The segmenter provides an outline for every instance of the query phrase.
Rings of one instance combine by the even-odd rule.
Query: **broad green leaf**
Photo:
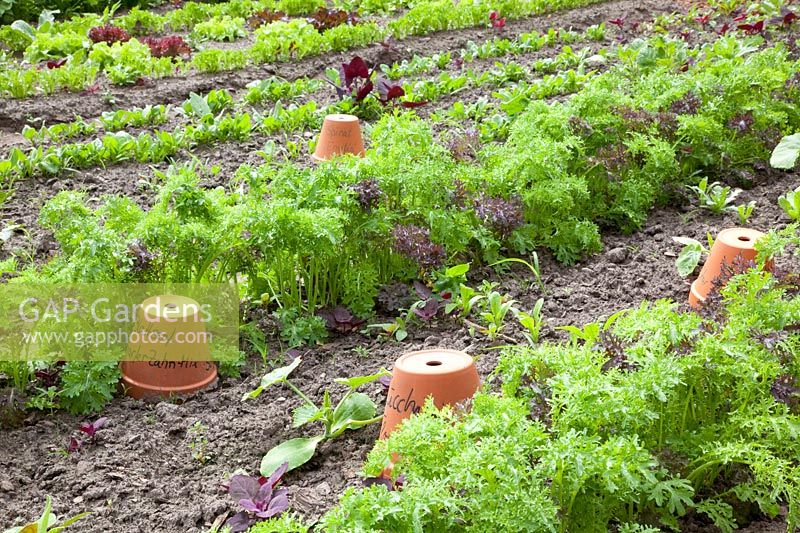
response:
[[[391,375],[386,369],[381,369],[380,371],[374,374],[365,376],[359,376],[348,378],[336,378],[334,381],[339,384],[345,385],[352,389],[356,389],[361,386],[381,378],[381,377]]]
[[[470,266],[467,262],[466,264],[462,264],[451,267],[446,270],[445,275],[452,278],[462,276],[466,274],[469,270]]]
[[[703,247],[699,242],[695,241],[693,242],[688,242],[681,251],[675,261],[676,267],[680,276],[683,277],[687,277],[693,273],[700,261],[703,251]]]
[[[261,474],[265,476],[270,476],[280,466],[284,463],[288,463],[288,469],[291,470],[305,463],[313,457],[317,446],[323,439],[322,435],[304,438],[297,438],[284,442],[273,448],[266,454],[262,460],[260,470]]]
[[[302,361],[301,357],[297,357],[291,364],[274,370],[262,377],[259,387],[249,393],[244,394],[242,401],[256,398],[267,388],[276,383],[285,381],[291,373],[293,371],[297,368]]]
[[[285,381],[292,372],[300,365],[302,361],[301,357],[297,357],[291,364],[274,370],[264,376],[260,383],[260,387],[266,388],[278,382]]]
[[[376,414],[376,406],[370,397],[362,393],[354,393],[344,398],[339,403],[334,411],[331,432],[334,436],[342,432],[346,429],[356,429],[363,426],[369,421],[375,418]]]
[[[800,133],[784,137],[774,149],[770,159],[770,163],[772,167],[780,169],[789,169],[793,168],[800,154]]]
[[[201,118],[206,116],[212,114],[210,107],[204,98],[197,94],[198,93],[191,92],[189,98],[192,111],[195,115]]]
[[[322,411],[315,406],[305,403],[293,411],[293,427],[298,428],[308,423],[318,420],[322,417]]]
[[[17,20],[11,24],[11,28],[21,33],[27,37],[32,41],[35,39],[36,32],[30,25],[25,22],[21,20]]]

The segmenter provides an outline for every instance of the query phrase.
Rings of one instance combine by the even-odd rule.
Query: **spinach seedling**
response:
[[[388,374],[387,370],[381,369],[378,373],[366,376],[336,379],[335,382],[349,388],[336,405],[332,403],[330,390],[324,392],[322,403],[318,405],[288,380],[289,376],[302,363],[302,358],[298,357],[291,364],[274,370],[263,377],[259,387],[244,396],[243,401],[256,398],[269,387],[282,382],[303,400],[303,404],[293,411],[293,427],[298,428],[313,422],[322,422],[323,430],[320,434],[310,437],[295,438],[282,443],[272,448],[264,457],[261,464],[261,474],[266,475],[272,474],[282,463],[288,463],[289,471],[311,460],[320,442],[334,439],[349,429],[357,429],[381,420],[382,416],[376,416],[377,407],[370,397],[355,390]]]

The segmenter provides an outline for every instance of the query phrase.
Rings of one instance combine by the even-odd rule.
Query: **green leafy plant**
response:
[[[187,437],[189,440],[187,446],[191,453],[193,459],[201,465],[208,463],[213,457],[209,450],[209,444],[207,436],[208,426],[198,419],[187,431]]]
[[[753,213],[756,206],[756,201],[751,201],[747,203],[735,206],[735,207],[739,222],[742,225],[746,225],[751,217]]]
[[[191,35],[195,39],[202,40],[225,41],[232,41],[247,35],[245,28],[245,20],[240,17],[232,17],[228,15],[219,17],[215,17],[207,21],[196,24],[193,29]]]
[[[539,297],[530,313],[518,310],[515,314],[520,324],[525,330],[525,335],[529,344],[535,344],[539,342],[539,338],[544,322],[544,318],[542,314],[542,310],[544,303],[544,299]]]
[[[696,269],[701,260],[703,255],[708,253],[713,243],[713,239],[709,233],[708,238],[708,248],[698,241],[688,237],[673,237],[673,240],[683,246],[675,262],[678,273],[681,277],[689,277]]]
[[[44,510],[40,518],[36,521],[23,526],[15,527],[4,531],[4,533],[60,533],[80,520],[90,515],[90,513],[82,513],[67,519],[59,520],[52,512],[52,500],[50,496],[47,496]]]
[[[710,210],[713,214],[720,214],[725,211],[735,209],[731,204],[735,201],[736,197],[741,193],[741,190],[722,185],[718,182],[709,183],[708,178],[703,178],[697,186],[689,186],[688,188],[696,194],[700,207]]]
[[[800,220],[800,186],[796,189],[788,192],[782,195],[777,199],[780,206],[791,219],[796,221]]]
[[[422,411],[375,445],[364,466],[365,474],[375,476],[392,466],[390,482],[346,490],[338,505],[321,519],[325,531],[487,531],[493,528],[511,531],[608,531],[645,532],[680,528],[680,518],[690,513],[703,514],[724,532],[736,529],[741,518],[734,510],[748,508],[751,502],[766,516],[776,516],[783,507],[789,531],[800,524],[800,473],[794,465],[800,446],[794,438],[800,404],[800,377],[797,366],[798,281],[794,273],[768,273],[754,269],[729,279],[718,300],[701,315],[667,300],[653,301],[580,328],[565,328],[573,335],[569,341],[531,346],[506,346],[493,375],[501,390],[477,392],[468,411],[449,407],[437,410],[430,400]],[[759,242],[760,255],[779,262],[781,250],[791,250],[799,239],[796,224]],[[403,490],[393,489],[400,478]]]
[[[272,448],[264,457],[261,464],[262,475],[266,472],[271,473],[286,462],[290,471],[310,460],[319,444],[325,441],[335,439],[347,430],[354,430],[379,421],[382,417],[376,415],[376,405],[366,394],[355,392],[360,387],[389,374],[384,369],[374,375],[336,379],[335,382],[349,388],[336,404],[332,403],[330,391],[325,390],[322,401],[319,405],[313,401],[288,380],[291,373],[303,362],[299,356],[289,365],[274,370],[263,377],[258,388],[244,396],[243,400],[255,399],[268,387],[282,383],[291,389],[302,401],[302,405],[293,411],[293,427],[298,428],[313,422],[322,422],[323,432],[312,437],[294,438]]]

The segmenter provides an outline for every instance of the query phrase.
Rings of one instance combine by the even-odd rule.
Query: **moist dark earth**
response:
[[[222,486],[238,468],[256,474],[264,452],[284,440],[308,434],[314,429],[292,430],[290,412],[300,402],[286,387],[275,386],[253,401],[241,402],[242,395],[256,387],[265,370],[259,358],[252,356],[239,379],[222,379],[215,387],[185,400],[150,403],[120,397],[106,407],[107,427],[99,431],[98,443],[71,454],[62,453],[80,423],[92,419],[60,413],[30,413],[21,428],[0,430],[0,524],[20,524],[37,517],[46,495],[52,495],[57,514],[93,513],[73,530],[91,533],[197,533],[222,522],[236,510]],[[690,280],[680,279],[673,263],[680,247],[671,238],[685,235],[705,242],[706,234],[739,224],[735,214],[716,216],[685,205],[655,210],[641,231],[631,235],[604,233],[604,252],[571,267],[564,267],[547,254],[541,254],[543,293],[527,271],[516,268],[501,277],[487,270],[472,272],[471,285],[490,278],[527,310],[542,296],[547,323],[542,340],[560,340],[556,326],[585,324],[647,300],[666,298],[685,303]],[[295,371],[293,383],[317,401],[334,378],[373,373],[410,350],[434,347],[461,349],[473,355],[486,386],[497,357],[496,345],[456,321],[442,321],[412,328],[403,344],[358,333],[335,338],[322,345],[300,350],[304,363]],[[362,463],[378,436],[377,424],[322,445],[314,459],[285,477],[292,507],[311,523],[334,505],[346,487],[360,485]],[[22,222],[43,241],[34,221],[42,201],[59,188],[89,188],[90,194],[127,193],[147,205],[147,194],[134,185],[153,171],[145,166],[126,165],[80,174],[69,183],[41,180],[20,182],[17,194],[3,214],[4,222]],[[326,66],[346,58],[312,59],[294,65],[268,66],[228,74],[163,80],[146,87],[112,90],[120,107],[181,102],[188,94],[223,87],[241,89],[248,82],[277,72],[288,78],[319,74]],[[32,117],[41,117],[47,122],[72,119],[59,110],[68,109],[89,118],[109,109],[99,96],[60,95],[46,100],[0,101],[0,130],[17,131]],[[510,35],[555,26],[580,28],[620,16],[643,19],[667,8],[664,3],[623,1],[508,24]],[[776,203],[779,195],[800,185],[800,174],[768,171],[763,166],[753,174],[754,188],[743,192],[737,202],[756,201],[756,209],[747,226],[763,230],[783,227],[789,222]],[[484,39],[483,30],[464,30],[402,41],[393,53],[378,45],[360,51],[360,55],[385,62],[462,47],[467,41]],[[199,422],[206,426],[208,462],[201,463],[192,457],[190,428]],[[757,517],[744,530],[752,533],[786,531],[785,520]],[[258,147],[240,144],[232,155],[222,149],[218,155],[244,163]],[[698,517],[689,516],[682,525],[685,531],[716,531]],[[380,384],[364,387],[381,409],[386,398]],[[524,342],[520,332],[509,323],[502,343]],[[269,348],[274,365],[288,362],[275,342]],[[47,248],[32,250],[36,256],[47,255]]]

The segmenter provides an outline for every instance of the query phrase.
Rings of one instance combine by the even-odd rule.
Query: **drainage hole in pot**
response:
[[[169,304],[164,305],[165,309],[172,311],[177,309],[177,305],[173,303],[169,303]]]
[[[443,364],[439,361],[429,361],[425,364],[428,366],[439,366]]]
[[[752,239],[751,238],[746,236],[739,236],[738,239],[739,241],[748,242]]]

